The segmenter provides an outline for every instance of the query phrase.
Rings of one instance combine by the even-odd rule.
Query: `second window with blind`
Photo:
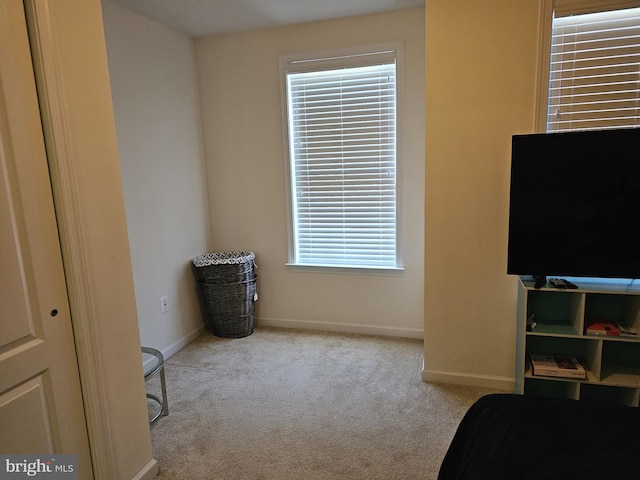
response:
[[[585,6],[575,2],[556,0],[552,28],[548,103],[546,125],[546,132],[553,132],[636,127],[640,127],[640,8],[613,9],[617,5],[629,5],[631,2],[616,2],[606,1],[589,3],[591,11],[585,13]]]
[[[401,269],[398,227],[398,123],[401,53],[401,44],[391,44],[358,51],[334,52],[324,55],[298,56],[281,59],[284,87],[288,159],[290,232],[289,264],[299,266],[388,269]]]

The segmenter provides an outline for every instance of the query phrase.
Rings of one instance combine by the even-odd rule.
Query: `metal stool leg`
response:
[[[152,376],[159,372],[160,376],[161,390],[161,398],[155,395],[147,393],[146,397],[157,403],[160,407],[160,411],[149,420],[150,424],[152,424],[161,416],[168,416],[168,400],[167,398],[164,366],[164,358],[161,352],[155,349],[148,347],[142,347],[142,352],[155,358],[155,363],[149,366],[145,365],[144,372],[145,381]]]
[[[161,387],[162,397],[162,414],[163,416],[167,416],[169,412],[168,408],[168,404],[166,391],[165,372],[164,367],[164,363],[160,372]]]

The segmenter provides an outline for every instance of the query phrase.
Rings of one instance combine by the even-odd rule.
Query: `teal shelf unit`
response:
[[[517,328],[515,378],[516,392],[520,394],[590,400],[605,403],[640,407],[640,335],[602,336],[585,334],[586,319],[599,318],[627,325],[640,334],[640,287],[631,281],[627,283],[567,278],[578,285],[579,289],[558,289],[551,287],[534,288],[534,281],[521,277],[518,286]],[[587,371],[587,379],[533,376],[528,360],[528,353],[541,353],[576,357]]]

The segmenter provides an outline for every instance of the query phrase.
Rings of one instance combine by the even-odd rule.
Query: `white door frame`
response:
[[[59,42],[55,25],[56,0],[24,0],[32,51],[51,180],[63,258],[83,396],[95,480],[123,478],[122,463],[113,433],[114,420],[109,409],[109,387],[104,378],[105,368],[112,359],[103,358],[105,354],[98,325],[105,320],[99,304],[100,293],[95,290],[99,286],[89,260],[96,252],[89,250],[91,239],[84,238],[87,234],[83,227],[81,202],[83,193],[78,191],[79,180],[74,169],[74,133],[71,129],[63,94],[65,85],[58,55]],[[150,457],[150,444],[149,440],[149,458],[141,458],[142,470],[134,472],[135,479],[152,479],[158,472],[157,462]]]
[[[91,300],[92,295],[85,258],[85,249],[78,210],[78,200],[71,163],[69,162],[71,147],[62,96],[61,78],[50,17],[49,0],[25,0],[31,39],[36,42],[32,49],[40,99],[42,120],[44,129],[56,213],[58,220],[75,340],[95,478],[117,478],[113,452],[110,442],[110,425],[106,408],[106,389],[101,375],[103,359],[99,358],[98,336],[96,332]]]

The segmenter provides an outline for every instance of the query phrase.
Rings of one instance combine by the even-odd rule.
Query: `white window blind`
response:
[[[560,17],[553,19],[550,71],[550,82],[547,121],[547,132],[629,127],[640,126],[640,8],[627,9]]]
[[[286,67],[290,162],[292,186],[293,264],[366,267],[397,267],[396,196],[396,67],[393,51],[332,59],[328,63],[334,67],[326,69],[327,61],[292,62]]]

